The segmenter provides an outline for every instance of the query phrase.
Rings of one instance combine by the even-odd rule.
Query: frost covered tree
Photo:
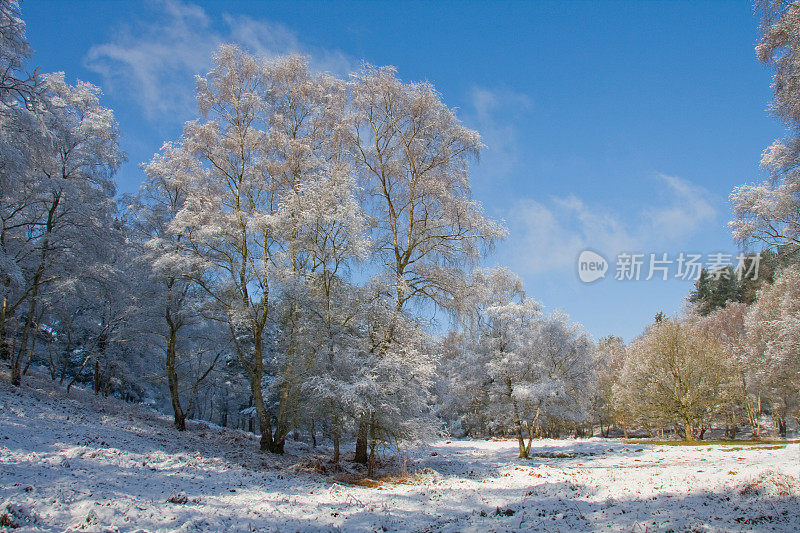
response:
[[[358,384],[363,393],[363,401],[357,410],[356,453],[354,458],[357,462],[367,462],[371,472],[378,446],[399,441],[421,441],[436,433],[438,422],[433,418],[430,403],[437,356],[436,346],[424,331],[425,325],[421,319],[411,317],[405,313],[398,313],[393,302],[385,296],[390,287],[382,286],[368,286],[364,289],[372,296],[367,300],[365,328],[366,336],[364,345],[362,377]],[[365,461],[358,454],[368,454]]]
[[[57,292],[60,298],[58,308],[68,312],[70,306],[81,317],[63,326],[55,320],[50,323],[56,332],[68,335],[80,341],[73,351],[78,356],[72,363],[72,379],[67,385],[68,392],[77,381],[89,381],[95,394],[108,396],[112,391],[129,398],[141,399],[145,389],[139,381],[148,375],[152,359],[140,351],[138,321],[141,316],[140,305],[144,302],[138,297],[147,282],[135,265],[135,250],[126,245],[126,228],[115,222],[113,230],[104,232],[103,246],[95,248],[96,257],[91,259],[85,256],[75,263],[74,272],[69,284],[65,284],[63,277],[47,288]],[[71,289],[65,294],[61,292],[65,286]],[[72,331],[62,331],[71,326]]]
[[[310,427],[319,421],[328,426],[327,430],[333,445],[333,462],[340,461],[340,442],[350,425],[350,421],[356,419],[365,401],[365,379],[369,378],[369,367],[366,362],[367,355],[365,334],[368,296],[363,287],[357,286],[335,276],[328,279],[316,279],[315,290],[306,291],[306,300],[299,300],[305,309],[299,326],[307,332],[303,337],[305,344],[301,349],[313,355],[309,358],[308,375],[300,387],[305,405],[301,413]]]
[[[313,430],[320,422],[332,438],[337,461],[340,436],[354,423],[357,428],[356,459],[364,463],[382,441],[417,438],[432,427],[428,408],[435,344],[423,333],[422,323],[411,316],[410,301],[451,307],[463,286],[465,271],[505,230],[487,217],[470,197],[468,163],[481,149],[477,133],[463,127],[429,84],[403,84],[390,69],[366,68],[349,82],[311,72],[304,57],[289,56],[267,61],[250,56],[232,45],[223,45],[214,56],[214,68],[197,82],[197,97],[202,117],[186,125],[180,140],[166,145],[146,168],[152,182],[157,179],[185,195],[162,215],[160,234],[147,245],[156,267],[175,274],[165,277],[183,292],[196,285],[205,293],[204,312],[226,323],[237,359],[247,374],[262,435],[261,449],[281,453],[288,433],[301,425]],[[350,268],[371,256],[373,263],[366,268],[377,276],[361,288],[352,282]]]
[[[462,267],[478,259],[482,250],[505,235],[504,227],[484,216],[480,204],[471,199],[469,179],[469,161],[478,155],[481,146],[478,133],[464,127],[429,83],[403,83],[391,67],[376,68],[367,66],[353,78],[350,87],[355,137],[354,157],[361,180],[366,209],[370,216],[374,261],[379,271],[379,285],[385,286],[397,314],[383,330],[386,336],[372,349],[387,352],[394,339],[394,321],[402,321],[410,301],[447,307],[464,278]],[[360,419],[356,455],[358,461],[365,461],[368,423],[373,414],[365,411]]]
[[[758,59],[771,67],[774,73],[772,112],[787,128],[786,136],[773,142],[763,153],[761,164],[771,175],[762,184],[737,186],[731,195],[735,218],[730,223],[735,238],[745,243],[759,242],[780,252],[795,251],[800,244],[800,90],[799,80],[800,66],[800,3],[777,0],[760,0],[756,5],[761,15],[761,39],[756,49]],[[747,315],[746,326],[751,361],[749,385],[755,388],[748,401],[748,414],[754,434],[758,434],[762,391],[768,395],[779,432],[785,435],[786,417],[796,403],[796,371],[791,368],[792,352],[784,327],[791,322],[791,311],[784,311],[791,303],[779,304],[791,291],[792,268],[785,271],[780,287],[787,293],[780,293],[774,288],[765,285],[759,292],[759,299]]]
[[[310,354],[301,349],[299,294],[308,289],[309,278],[318,275],[330,282],[345,254],[358,255],[360,244],[343,236],[348,227],[361,225],[341,147],[350,133],[343,118],[346,100],[343,83],[326,75],[311,74],[305,59],[294,55],[270,61],[260,60],[231,45],[223,45],[214,56],[214,68],[198,81],[197,96],[202,118],[187,125],[180,141],[162,154],[159,164],[176,165],[185,179],[186,200],[170,225],[171,231],[185,235],[184,249],[195,256],[203,271],[193,279],[212,298],[228,327],[235,351],[250,380],[254,406],[261,426],[261,449],[280,453],[298,413],[297,402]],[[276,396],[277,409],[266,403],[265,382]]]
[[[791,266],[781,271],[772,285],[765,286],[759,293],[758,299],[745,316],[747,342],[752,360],[753,380],[770,405],[778,432],[784,437],[786,433],[786,422],[789,416],[798,417],[800,397],[800,267]]]
[[[299,414],[313,422],[315,418],[323,417],[329,419],[331,439],[334,445],[334,462],[339,460],[339,443],[347,416],[352,415],[357,401],[353,389],[357,377],[363,373],[363,365],[356,361],[364,348],[363,322],[368,293],[348,281],[349,270],[353,263],[364,259],[370,243],[365,234],[366,220],[363,212],[354,195],[355,187],[346,161],[337,161],[332,173],[307,180],[283,207],[294,214],[294,232],[297,248],[302,250],[307,259],[306,266],[294,272],[295,290],[290,299],[288,315],[294,320],[295,334],[288,347],[303,356],[296,359],[293,374],[296,378],[298,391],[294,393],[309,396],[310,408]]]
[[[265,100],[270,129],[266,140],[271,152],[268,161],[268,173],[274,183],[277,203],[272,229],[276,246],[270,257],[274,270],[276,295],[280,297],[280,305],[274,307],[278,341],[272,372],[280,378],[273,383],[273,393],[277,396],[276,447],[281,451],[285,437],[303,414],[298,402],[312,362],[318,353],[305,342],[304,313],[311,312],[299,302],[307,300],[308,293],[322,298],[322,305],[328,308],[336,303],[331,301],[332,285],[345,273],[351,262],[364,257],[367,241],[364,235],[364,216],[354,196],[355,187],[349,155],[353,132],[348,127],[345,83],[331,76],[311,73],[306,58],[290,56],[281,59],[265,71],[270,84]],[[333,320],[330,311],[321,311],[327,322]]]
[[[451,426],[457,433],[464,432],[469,435],[480,435],[497,428],[498,424],[494,423],[495,413],[491,410],[494,381],[487,368],[491,358],[491,351],[482,343],[483,336],[489,326],[490,316],[488,312],[490,307],[503,305],[523,299],[525,294],[521,277],[506,268],[501,267],[492,269],[475,269],[457,292],[456,306],[461,332],[453,334],[443,349],[445,353],[441,374],[448,376],[446,393],[441,395],[447,408],[442,411],[449,414]]]
[[[593,364],[594,345],[580,324],[571,323],[567,314],[557,311],[542,318],[533,346],[534,356],[540,360],[543,366],[543,373],[535,378],[530,396],[533,401],[540,419],[538,426],[551,435],[558,436],[563,425],[573,426],[578,434],[582,434],[583,430],[580,426],[588,419],[591,400],[595,392],[595,377]]]
[[[202,262],[184,246],[187,236],[183,231],[173,231],[169,224],[184,206],[187,196],[186,185],[189,179],[184,173],[190,164],[167,143],[144,169],[148,177],[137,196],[128,198],[133,245],[138,247],[140,255],[135,262],[141,269],[140,275],[150,283],[137,295],[142,311],[139,330],[142,337],[155,335],[163,352],[163,361],[176,430],[185,430],[187,417],[194,409],[201,383],[210,375],[222,355],[226,352],[225,331],[218,331],[219,322],[215,320],[212,313],[206,313],[207,302],[202,292],[192,280],[202,271]]]
[[[399,312],[412,299],[428,299],[446,307],[465,275],[459,267],[479,258],[481,251],[506,235],[503,226],[485,216],[479,203],[470,198],[469,161],[477,157],[482,146],[478,133],[463,126],[429,83],[403,83],[391,67],[368,67],[355,76],[351,86],[356,135],[355,157],[363,180],[368,212],[373,219],[372,235],[375,241],[375,253],[383,275],[392,285],[392,298]]]
[[[14,185],[3,189],[2,206],[3,217],[2,240],[4,272],[4,305],[2,323],[4,340],[9,333],[9,318],[16,331],[15,339],[18,344],[12,352],[12,381],[19,385],[22,358],[29,349],[38,328],[37,318],[42,312],[42,292],[45,285],[52,283],[66,283],[65,269],[82,261],[91,262],[94,242],[102,242],[113,223],[115,210],[113,174],[124,158],[118,146],[118,131],[112,112],[99,104],[100,90],[90,84],[82,82],[72,85],[65,82],[63,72],[45,76],[42,95],[35,102],[36,130],[25,135],[38,141],[32,143],[27,161],[13,168],[14,174],[3,179],[13,180]]]
[[[472,296],[461,301],[470,341],[461,347],[462,353],[452,358],[459,372],[451,377],[451,394],[461,402],[462,425],[474,425],[476,417],[485,419],[488,427],[514,432],[518,440],[520,457],[527,457],[534,435],[545,433],[556,435],[563,424],[580,423],[586,419],[594,377],[591,362],[594,345],[578,325],[570,324],[565,314],[557,313],[542,317],[539,304],[525,296],[520,278],[504,268],[477,270],[468,282]],[[525,432],[530,436],[526,445],[524,438]]]
[[[270,255],[275,245],[269,222],[277,202],[274,185],[267,170],[268,148],[264,142],[269,128],[263,122],[265,80],[260,63],[233,46],[224,46],[214,56],[214,67],[205,78],[198,78],[197,99],[204,120],[188,123],[178,144],[168,147],[151,166],[160,164],[179,169],[188,182],[181,187],[187,192],[187,197],[171,224],[170,231],[186,236],[185,245],[205,268],[195,280],[216,303],[227,324],[238,358],[250,377],[252,394],[260,425],[262,450],[275,451],[271,420],[264,401],[262,382],[264,378],[264,336],[268,331]]]
[[[30,170],[35,164],[36,155],[45,147],[43,130],[32,109],[37,105],[33,97],[39,92],[41,86],[37,77],[25,75],[23,68],[30,55],[30,47],[25,37],[25,25],[19,15],[19,3],[13,0],[1,0],[0,5],[0,297],[2,301],[0,308],[0,358],[8,359],[13,351],[13,333],[18,329],[16,311],[25,298],[23,263],[30,247],[26,245],[25,230],[36,222],[38,198]]]
[[[533,415],[535,401],[541,396],[533,390],[538,386],[547,387],[549,383],[544,383],[544,361],[537,359],[534,352],[534,338],[538,332],[540,312],[539,303],[521,296],[518,301],[510,301],[487,308],[487,324],[482,338],[483,344],[489,355],[487,370],[492,378],[492,390],[494,414],[493,418],[496,423],[513,426],[518,441],[520,458],[528,457],[530,442],[532,438],[533,428],[538,421],[539,410]],[[526,424],[529,429],[529,446],[525,445],[523,433]]]
[[[30,52],[16,0],[0,2],[0,297],[0,356],[11,359],[12,382],[18,385],[33,360],[46,361],[54,378],[60,375],[61,381],[90,378],[96,393],[116,391],[137,380],[129,378],[130,365],[124,359],[124,322],[130,320],[130,281],[121,271],[128,258],[124,247],[125,229],[116,217],[114,173],[125,158],[118,146],[118,130],[112,111],[100,105],[101,91],[87,82],[67,83],[63,72],[41,76],[24,70]]]
[[[730,223],[735,239],[745,242],[757,241],[772,247],[787,245],[800,246],[800,81],[800,35],[797,30],[800,25],[800,3],[781,0],[759,0],[756,5],[761,14],[761,40],[756,48],[758,59],[774,69],[772,114],[784,123],[788,130],[785,138],[777,140],[764,152],[761,162],[762,166],[770,172],[770,179],[758,185],[742,185],[735,188],[731,195],[735,218]]]
[[[644,427],[651,433],[667,424],[674,425],[676,431],[689,441],[701,438],[723,407],[726,388],[730,386],[731,379],[728,373],[727,353],[721,343],[687,324],[673,318],[654,324],[639,338],[629,345],[626,359],[614,391],[624,424],[629,427],[633,425]]]

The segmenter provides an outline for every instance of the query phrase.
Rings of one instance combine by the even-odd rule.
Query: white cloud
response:
[[[279,54],[296,53],[301,53],[309,56],[311,68],[317,71],[345,75],[354,71],[358,63],[342,51],[309,46],[300,42],[295,33],[286,26],[280,23],[254,19],[248,16],[227,14],[222,17],[228,30],[225,36],[226,41],[236,43],[258,56],[269,57]]]
[[[677,177],[660,174],[655,177],[663,186],[657,189],[663,191],[669,204],[649,209],[645,214],[650,228],[659,233],[664,234],[674,240],[690,235],[702,225],[714,219],[716,211],[706,198],[709,196],[709,192],[702,188]]]
[[[519,117],[521,111],[528,111],[532,105],[527,95],[504,89],[492,89],[481,87],[473,87],[470,93],[471,109],[466,110],[464,118],[465,122],[479,131],[486,148],[482,153],[483,162],[482,167],[490,168],[494,174],[504,175],[510,172],[517,164],[519,159],[518,134],[514,120]]]
[[[655,253],[682,242],[716,218],[716,211],[707,198],[709,193],[704,189],[678,177],[657,175],[655,179],[661,192],[660,203],[644,206],[631,212],[612,212],[597,206],[590,206],[574,195],[552,198],[546,203],[525,199],[516,202],[506,214],[511,234],[505,248],[512,255],[507,259],[523,274],[536,274],[573,267],[580,252],[586,248],[598,251],[610,259],[623,252]]]
[[[139,21],[120,29],[113,40],[94,46],[88,51],[85,61],[87,68],[102,75],[106,92],[119,92],[132,99],[139,105],[149,120],[182,122],[194,114],[194,75],[205,73],[210,67],[212,53],[222,42],[233,42],[255,54],[267,57],[293,52],[299,52],[310,56],[312,69],[340,74],[351,71],[353,63],[343,52],[320,49],[304,45],[290,29],[279,23],[238,15],[224,14],[220,25],[215,25],[203,8],[197,5],[176,0],[159,0],[157,4],[157,16],[147,22]]]

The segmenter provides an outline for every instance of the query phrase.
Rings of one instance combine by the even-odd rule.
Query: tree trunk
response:
[[[73,385],[77,382],[90,358],[92,357],[92,352],[88,351],[85,355],[77,372],[73,376],[71,380],[67,385],[66,392],[69,393]]]
[[[291,373],[287,371],[284,374],[285,380],[281,385],[279,391],[279,409],[273,437],[274,445],[274,453],[284,454],[284,447],[286,438],[292,429],[289,416],[291,409],[293,399],[291,393]]]
[[[44,268],[44,259],[45,253],[43,250],[42,255],[42,262],[34,277],[33,284],[33,289],[31,293],[28,312],[25,323],[22,330],[22,335],[19,350],[12,354],[12,385],[18,387],[21,385],[22,369],[22,363],[27,347],[34,321],[34,316],[39,284]]]
[[[534,436],[534,430],[538,421],[540,414],[540,410],[538,407],[536,414],[533,420],[529,422],[528,429],[528,437],[529,437],[525,452],[526,452],[526,457],[529,457],[531,447]]]
[[[7,342],[5,328],[5,322],[8,305],[7,298],[3,297],[0,307],[0,360],[5,360],[9,359],[9,352]]]
[[[16,361],[12,361],[11,374],[11,384],[16,387],[19,387],[21,384],[21,367],[18,360],[14,360]]]
[[[273,438],[270,417],[264,403],[262,387],[263,369],[263,348],[262,344],[263,324],[255,321],[252,326],[254,349],[253,359],[248,361],[244,350],[237,345],[237,355],[248,373],[250,379],[252,398],[259,420],[259,429],[261,433],[260,442],[260,450],[275,453],[283,453],[277,451]],[[236,334],[234,323],[228,323],[235,340]]]
[[[366,414],[363,414],[359,420],[354,461],[361,464],[367,464],[368,460],[368,418]]]
[[[780,437],[785,438],[787,433],[787,426],[785,418],[780,415],[776,415],[776,426],[777,432]]]
[[[43,250],[42,255],[42,263],[38,269],[34,277],[34,285],[31,293],[28,314],[22,332],[22,336],[19,349],[12,356],[12,385],[18,387],[21,385],[22,369],[22,363],[34,323],[34,316],[39,284],[44,268],[44,258],[45,254]]]
[[[332,461],[337,464],[340,460],[340,423],[338,418],[335,413],[336,412],[333,405],[334,401],[331,401],[332,406],[331,410],[333,414],[331,422],[332,422],[331,435],[333,443],[333,457]]]
[[[375,473],[376,459],[377,442],[376,427],[374,420],[370,420],[370,451],[368,461],[368,476],[373,477]]]
[[[169,308],[167,308],[166,315],[167,321],[170,329],[167,341],[166,362],[165,366],[173,411],[174,415],[174,425],[177,430],[182,431],[186,430],[186,416],[180,403],[178,377],[175,366],[177,356],[176,351],[177,329],[171,318]]]
[[[751,438],[756,439],[760,438],[761,395],[758,392],[756,403],[755,405],[748,401],[747,406],[748,418],[751,425]]]
[[[695,441],[692,424],[686,421],[685,426],[685,440],[688,441]]]
[[[337,464],[340,460],[340,437],[337,429],[332,435],[333,445],[333,456],[332,461]]]
[[[519,458],[527,459],[528,457],[527,451],[522,430],[522,423],[517,423],[516,431],[518,443],[519,451]]]
[[[49,237],[53,229],[55,215],[60,202],[61,192],[55,195],[49,210],[39,260],[39,264],[35,273],[32,281],[28,312],[22,334],[22,338],[18,354],[13,356],[12,367],[12,385],[16,386],[20,386],[21,382],[21,365],[22,359],[33,324],[39,288],[42,282],[49,246]]]
[[[95,359],[95,363],[93,381],[93,391],[96,396],[99,394],[101,382],[100,368],[99,359]]]
[[[515,430],[518,442],[519,452],[519,458],[527,459],[528,457],[523,434],[523,426],[521,421],[517,404],[513,399],[513,391],[511,381],[507,376],[506,381],[506,394],[512,405],[514,418]]]
[[[272,429],[269,415],[264,404],[261,381],[262,375],[262,371],[251,373],[251,387],[254,405],[255,405],[259,420],[259,429],[261,433],[260,442],[260,450],[276,453],[274,442],[272,436]],[[259,368],[263,368],[263,364],[259,364]],[[258,349],[255,351],[259,352],[262,350]],[[260,352],[258,356],[260,359]]]

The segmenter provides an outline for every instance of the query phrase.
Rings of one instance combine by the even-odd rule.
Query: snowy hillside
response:
[[[0,380],[0,509],[4,522],[28,531],[90,530],[94,531],[176,530],[349,531],[412,530],[437,531],[545,529],[550,530],[681,530],[704,527],[713,530],[796,530],[800,521],[798,478],[800,471],[800,446],[648,446],[596,439],[536,442],[532,461],[517,460],[514,441],[444,441],[411,452],[410,475],[346,484],[358,478],[330,472],[330,466],[311,457],[326,451],[290,441],[290,451],[283,457],[258,453],[256,438],[240,432],[192,424],[184,435],[171,428],[170,420],[147,409],[75,390],[68,396],[40,375],[29,378],[20,392],[10,386],[8,373],[1,373]]]

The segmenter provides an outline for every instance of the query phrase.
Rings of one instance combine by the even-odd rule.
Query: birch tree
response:
[[[186,124],[180,143],[161,153],[162,162],[181,169],[187,198],[170,225],[171,232],[186,235],[185,245],[204,268],[195,280],[216,304],[222,319],[226,324],[239,361],[248,374],[261,432],[261,450],[275,451],[271,420],[264,401],[262,382],[264,378],[264,336],[268,333],[270,254],[275,244],[270,220],[277,202],[275,185],[267,169],[268,149],[265,142],[268,128],[263,115],[263,92],[267,86],[261,64],[234,46],[222,46],[214,57],[214,67],[206,76],[197,80],[197,99],[203,119]]]
[[[15,296],[5,298],[4,317],[17,313],[21,317],[18,350],[12,356],[12,383],[19,385],[21,362],[37,326],[36,318],[41,312],[40,294],[43,285],[59,280],[59,267],[81,261],[82,254],[92,254],[91,242],[103,241],[105,231],[113,224],[115,186],[113,174],[125,158],[118,146],[118,131],[112,112],[99,104],[100,90],[90,84],[82,82],[72,85],[65,82],[63,72],[45,77],[44,94],[37,102],[36,112],[42,134],[46,135],[46,143],[36,154],[36,158],[24,167],[25,182],[29,187],[24,193],[25,199],[15,210],[13,202],[6,203],[2,238],[7,260],[11,248],[18,269],[16,275],[19,289]],[[17,223],[7,224],[17,213],[27,213]]]
[[[429,83],[403,83],[391,67],[365,67],[354,79],[351,85],[353,107],[355,115],[356,146],[355,155],[364,184],[368,211],[373,218],[372,230],[378,262],[388,280],[393,284],[391,297],[398,311],[403,310],[409,301],[416,298],[427,299],[446,307],[464,273],[458,268],[479,258],[482,250],[506,235],[503,226],[485,216],[479,203],[471,199],[469,176],[469,162],[477,157],[482,146],[478,133],[463,126]]]
[[[216,331],[216,320],[204,312],[205,300],[193,280],[202,272],[203,262],[185,248],[187,234],[173,231],[170,224],[180,210],[184,207],[187,196],[186,186],[190,178],[184,174],[191,165],[185,155],[168,143],[144,169],[148,177],[137,196],[129,199],[128,209],[133,218],[131,222],[141,254],[139,261],[145,271],[141,274],[152,283],[142,294],[144,324],[140,329],[142,335],[147,336],[154,334],[162,340],[164,366],[176,430],[186,430],[186,418],[194,408],[199,386],[211,373],[220,357],[225,351],[224,343],[211,340],[224,332]],[[179,371],[181,367],[197,369],[195,376]],[[189,387],[182,383],[181,374],[190,381]]]
[[[350,82],[351,102],[354,114],[355,148],[353,152],[363,188],[366,209],[371,218],[371,233],[374,243],[374,262],[379,270],[380,284],[389,288],[387,295],[399,317],[411,301],[450,307],[455,292],[462,284],[465,275],[463,267],[477,260],[483,251],[506,234],[502,225],[484,216],[481,206],[470,197],[469,163],[478,156],[481,146],[478,133],[463,126],[429,83],[405,83],[398,79],[392,67],[366,67]],[[366,424],[371,414],[365,412],[360,423],[356,457],[360,461],[366,461]],[[393,339],[394,329],[390,323],[380,344],[373,349],[386,351]]]
[[[761,15],[761,39],[756,48],[757,59],[773,69],[773,101],[771,106],[772,114],[787,126],[786,138],[776,140],[765,150],[760,163],[770,174],[770,178],[759,184],[747,184],[736,187],[731,195],[735,217],[730,223],[735,239],[745,242],[759,242],[771,247],[786,245],[800,246],[800,81],[800,34],[796,31],[800,23],[800,2],[777,0],[758,0],[756,6]]]
[[[170,226],[172,231],[186,235],[185,247],[203,266],[195,281],[214,300],[229,329],[235,351],[250,380],[253,402],[261,427],[261,449],[281,453],[296,414],[300,362],[310,354],[298,352],[300,308],[293,300],[294,288],[320,267],[321,254],[315,252],[309,231],[323,240],[337,229],[329,216],[327,232],[314,224],[326,225],[325,219],[314,218],[311,224],[304,209],[320,211],[313,201],[331,200],[320,208],[328,214],[336,214],[340,202],[347,202],[349,182],[339,174],[346,171],[337,152],[341,146],[345,95],[343,85],[329,76],[310,74],[306,60],[296,55],[269,61],[260,60],[231,45],[221,46],[214,58],[214,69],[198,80],[197,97],[203,119],[187,124],[180,142],[162,156],[177,163],[186,179],[187,199]],[[270,383],[277,386],[277,412],[271,412],[265,398],[265,370],[278,379]],[[344,194],[318,196],[324,190],[344,189]],[[325,246],[341,246],[341,240]]]
[[[745,318],[746,328],[746,343],[753,361],[753,380],[766,396],[764,400],[769,402],[778,433],[785,437],[788,416],[800,417],[800,332],[800,267],[795,265],[786,268],[778,274],[773,284],[765,286],[759,293],[758,299],[749,310]]]

